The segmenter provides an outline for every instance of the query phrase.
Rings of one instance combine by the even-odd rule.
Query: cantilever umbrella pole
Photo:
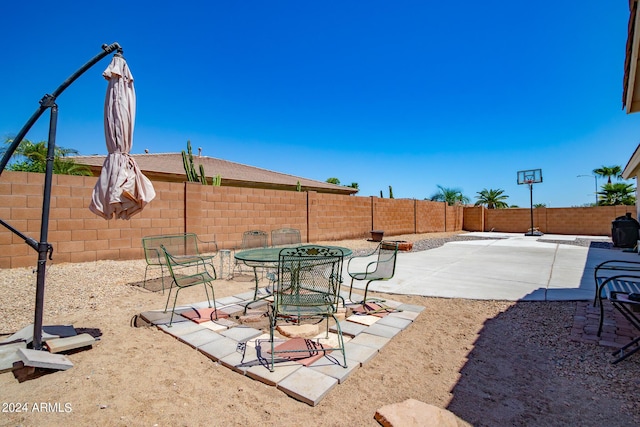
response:
[[[113,51],[121,53],[122,49],[117,42],[110,45],[103,44],[103,51],[90,60],[68,78],[50,95],[45,95],[40,102],[40,106],[23,127],[16,136],[0,161],[0,176],[13,154],[25,136],[46,109],[51,109],[50,123],[48,139],[47,156],[43,194],[43,203],[40,236],[40,241],[37,245],[38,254],[37,279],[33,340],[33,349],[42,350],[42,336],[46,266],[47,253],[50,259],[53,250],[51,244],[47,242],[50,204],[51,187],[55,149],[58,108],[55,101],[58,96],[80,76],[98,62]],[[25,240],[33,248],[33,241],[9,226],[3,220],[0,223]]]

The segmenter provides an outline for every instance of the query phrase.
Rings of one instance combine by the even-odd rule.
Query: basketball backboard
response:
[[[543,182],[541,169],[535,169],[531,170],[523,170],[517,172],[517,184],[521,185],[524,184],[530,184],[539,183]]]

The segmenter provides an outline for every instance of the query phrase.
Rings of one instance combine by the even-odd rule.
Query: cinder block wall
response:
[[[303,242],[369,237],[370,230],[379,228],[385,230],[385,236],[417,232],[461,230],[462,207],[445,207],[444,203],[401,199],[382,199],[375,197],[359,197],[311,192],[301,192],[225,187],[202,186],[198,183],[179,183],[153,182],[157,196],[143,211],[129,220],[106,220],[90,212],[88,207],[97,178],[57,175],[52,176],[51,207],[47,241],[53,245],[55,262],[84,262],[109,259],[131,259],[144,258],[140,240],[143,236],[189,232],[195,232],[204,240],[216,240],[220,249],[240,247],[243,231],[259,229],[269,232],[277,228],[288,227],[300,229]],[[0,218],[25,235],[39,241],[44,179],[44,174],[4,171],[0,177]],[[35,266],[38,253],[25,244],[23,240],[0,225],[0,268]]]
[[[236,248],[240,246],[243,231],[259,229],[269,232],[277,228],[288,227],[300,229],[303,242],[369,237],[370,230],[383,230],[386,238],[400,234],[466,230],[479,231],[526,232],[530,226],[530,209],[489,209],[477,207],[448,206],[444,203],[420,200],[349,196],[311,192],[301,192],[225,187],[202,186],[198,183],[179,183],[153,182],[157,196],[141,213],[128,220],[105,220],[91,213],[88,208],[93,188],[98,178],[54,175],[52,179],[51,207],[47,241],[54,246],[54,262],[84,262],[108,259],[130,259],[143,258],[141,238],[150,235],[195,232],[204,240],[216,240],[221,248]],[[4,171],[0,177],[0,218],[25,235],[39,242],[44,179],[43,174]],[[611,235],[611,221],[628,212],[635,216],[635,205],[586,208],[534,208],[534,226],[544,233],[598,235]],[[0,225],[0,268],[35,266],[38,254],[19,237]]]
[[[372,230],[382,230],[388,235],[410,234],[415,232],[415,202],[411,199],[389,199],[385,198],[371,197],[373,208],[373,217]]]
[[[307,214],[309,235],[309,242],[318,241],[347,239],[352,238],[363,238],[370,235],[372,216],[371,202],[369,197],[359,197],[313,192],[308,192]]]
[[[416,233],[424,233],[445,231],[446,223],[446,215],[447,209],[445,203],[420,200],[415,200],[416,212]],[[462,209],[459,206],[458,209]]]
[[[635,206],[600,206],[596,207],[556,208],[533,208],[533,223],[535,228],[544,233],[557,234],[569,234],[610,236],[612,221],[628,212],[635,218],[636,210]],[[496,209],[488,209],[481,207],[464,207],[464,230],[471,231],[489,231],[526,233],[531,226],[531,210],[524,208]]]

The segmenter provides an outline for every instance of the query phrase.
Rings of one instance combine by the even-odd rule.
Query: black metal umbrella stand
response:
[[[53,246],[47,242],[48,234],[51,188],[53,170],[58,110],[56,100],[59,95],[78,78],[94,65],[106,56],[113,52],[122,54],[122,49],[118,43],[107,45],[102,45],[102,52],[95,56],[63,82],[52,94],[46,94],[40,101],[40,106],[15,137],[0,161],[0,176],[13,154],[30,129],[47,109],[51,109],[47,147],[47,151],[40,235],[40,242],[27,236],[17,230],[0,218],[0,224],[5,227],[25,241],[25,243],[38,252],[35,310],[33,338],[33,349],[42,350],[42,337],[45,279],[47,257],[52,260]]]

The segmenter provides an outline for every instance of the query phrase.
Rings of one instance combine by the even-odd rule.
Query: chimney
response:
[[[201,157],[202,153],[202,147],[199,147],[198,150],[198,157]]]

